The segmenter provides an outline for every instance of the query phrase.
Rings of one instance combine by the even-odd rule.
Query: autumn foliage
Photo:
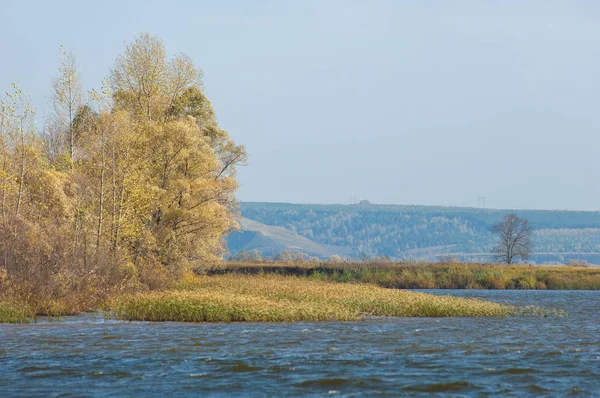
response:
[[[161,288],[200,262],[219,258],[223,252],[223,234],[236,226],[233,219],[235,208],[234,192],[236,188],[235,167],[247,160],[244,148],[235,144],[217,122],[210,102],[203,93],[202,72],[183,54],[168,59],[162,40],[143,33],[129,44],[118,58],[100,90],[90,92],[87,101],[81,87],[81,77],[73,55],[63,50],[59,72],[52,82],[54,110],[41,132],[36,128],[34,112],[29,99],[17,86],[2,99],[0,114],[0,294],[16,296],[46,313],[69,313],[91,308],[106,297],[117,292]]]

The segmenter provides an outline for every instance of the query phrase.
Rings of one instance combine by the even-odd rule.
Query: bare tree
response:
[[[81,80],[81,76],[74,55],[61,46],[61,52],[59,72],[58,76],[54,77],[52,81],[53,91],[53,101],[56,119],[49,132],[55,145],[61,144],[65,146],[71,170],[72,172],[75,162],[75,153],[77,137],[77,132],[75,127],[76,117],[83,105],[83,97]],[[58,152],[58,148],[52,148],[54,152]]]
[[[531,237],[532,233],[532,229],[527,219],[518,217],[515,213],[505,215],[503,221],[496,223],[493,227],[493,232],[498,235],[500,242],[493,250],[498,260],[511,265],[517,257],[526,260],[529,256],[533,245]]]

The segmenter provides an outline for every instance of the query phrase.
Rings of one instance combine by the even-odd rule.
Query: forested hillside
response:
[[[351,248],[353,256],[387,256],[391,258],[425,258],[432,259],[446,255],[468,255],[468,259],[484,258],[495,243],[495,237],[491,232],[491,226],[510,211],[487,209],[426,206],[373,205],[324,205],[244,202],[241,206],[243,216],[270,225],[282,226],[317,242]],[[572,258],[583,258],[577,254],[600,253],[600,212],[564,211],[540,211],[529,210],[516,212],[529,220],[534,229],[534,253],[554,254],[550,261],[567,261]]]

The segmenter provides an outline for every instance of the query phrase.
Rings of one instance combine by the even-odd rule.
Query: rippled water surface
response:
[[[122,395],[133,396],[258,395],[428,395],[432,393],[463,395],[550,395],[563,394],[600,395],[600,292],[550,291],[446,291],[433,293],[478,297],[501,302],[562,308],[569,313],[569,317],[533,318],[416,318],[375,319],[361,322],[345,323],[249,324],[206,324],[150,323],[104,321],[98,316],[77,317],[60,322],[41,321],[30,325],[0,325],[0,396],[107,396]]]

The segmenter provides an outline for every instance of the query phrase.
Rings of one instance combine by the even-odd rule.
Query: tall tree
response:
[[[15,154],[16,174],[17,188],[15,208],[15,216],[18,217],[22,209],[27,187],[26,177],[33,172],[35,163],[39,160],[37,144],[37,136],[34,125],[34,118],[35,112],[31,105],[30,98],[15,84],[13,84],[15,94],[9,95],[12,103],[10,107],[13,111],[13,126],[12,124]]]
[[[146,191],[152,193],[145,217],[147,228],[157,246],[155,252],[162,263],[170,266],[219,255],[223,249],[222,235],[235,225],[232,215],[235,204],[234,192],[237,186],[235,178],[235,167],[246,160],[245,148],[236,145],[225,131],[218,127],[211,104],[202,91],[202,71],[196,68],[190,58],[181,53],[169,61],[162,41],[148,34],[142,34],[126,47],[125,52],[118,58],[109,80],[114,100],[114,109],[128,112],[144,144],[139,148],[144,152],[139,157],[143,162],[136,167],[145,169],[143,179],[136,184],[146,184]]]
[[[76,63],[75,57],[72,53],[61,46],[61,54],[60,59],[59,74],[53,78],[52,82],[53,92],[53,102],[55,114],[54,124],[50,126],[52,132],[56,136],[54,140],[66,153],[71,171],[73,170],[75,159],[75,152],[77,144],[78,132],[75,127],[76,117],[80,111],[83,105],[83,99],[81,79],[81,75]]]
[[[10,188],[12,184],[11,172],[10,167],[11,159],[10,142],[12,138],[10,129],[14,110],[11,106],[8,95],[7,98],[2,99],[0,102],[0,188],[1,194],[0,203],[2,220],[5,221],[7,216],[8,206],[8,197]]]
[[[119,56],[114,67],[111,72],[110,80],[115,94],[115,99],[122,106],[127,108],[138,116],[150,120],[159,118],[167,103],[167,55],[162,40],[147,33],[143,33],[136,38],[133,43],[127,45],[124,53]]]
[[[512,213],[505,216],[503,220],[493,225],[493,232],[497,234],[499,239],[498,245],[494,247],[493,251],[498,259],[507,264],[511,264],[518,258],[525,260],[530,256],[532,245],[532,229],[526,218],[519,218],[516,214]]]

